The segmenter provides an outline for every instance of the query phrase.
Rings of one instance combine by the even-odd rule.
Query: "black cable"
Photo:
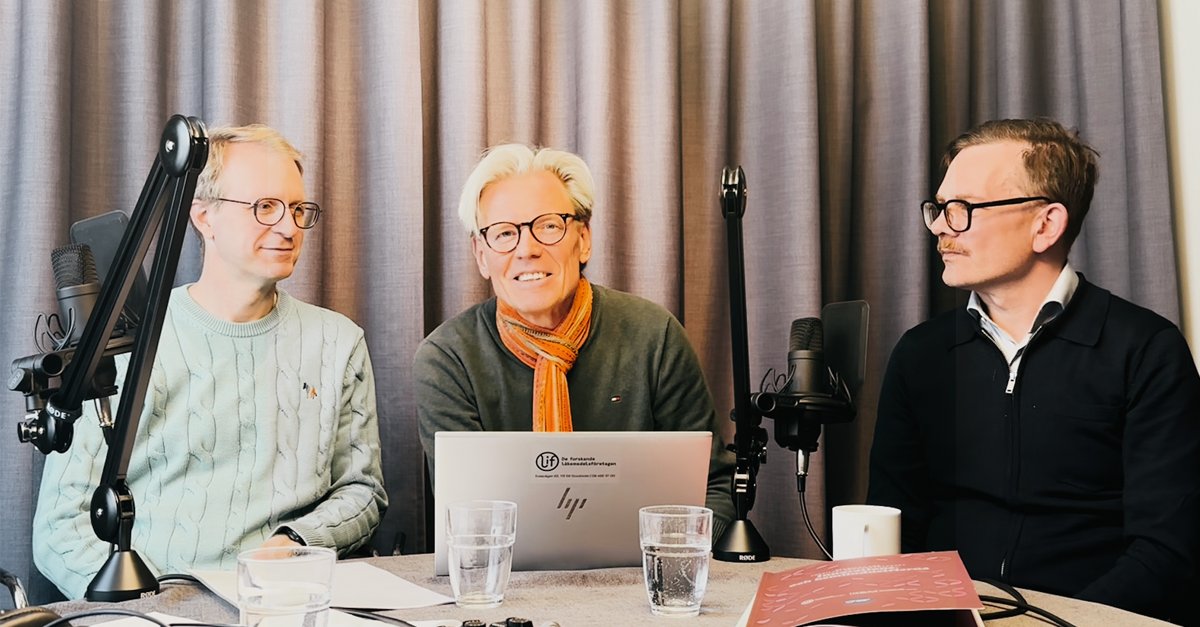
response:
[[[339,608],[336,610],[361,618],[376,620],[394,625],[398,627],[416,627],[408,622],[403,620],[367,611],[352,609]]]
[[[763,377],[760,381],[760,392],[764,392],[768,381],[772,376],[774,372],[773,367],[765,373]]]
[[[800,505],[803,519],[808,530],[812,538],[825,556],[832,562],[833,558],[830,552],[821,540],[811,522],[809,514],[806,505],[805,492],[805,482],[802,478],[798,483],[798,488],[800,499]]]
[[[1037,614],[1062,627],[1075,627],[1073,624],[1043,609],[1028,603],[1022,594],[1011,585],[991,579],[981,579],[982,582],[997,588],[1013,597],[1012,599],[981,595],[981,601],[1002,607],[1012,608],[995,612],[981,613],[981,619],[986,620],[995,620],[1030,613]]]
[[[1076,626],[1062,618],[1036,606],[1011,599],[981,595],[979,598],[984,602],[1004,606],[1011,606],[1014,608],[1019,608],[1027,612],[1037,614],[1045,618],[1053,623],[1062,627],[1076,627]],[[985,620],[994,620],[995,616],[981,614],[981,618]]]
[[[157,581],[161,583],[174,580],[186,581],[192,583],[203,585],[202,581],[193,575],[181,573],[169,573],[157,577]]]
[[[1026,600],[1020,592],[1015,588],[1005,583],[995,580],[986,578],[979,580],[985,583],[997,588],[1008,594],[1022,604],[1028,604]],[[981,618],[985,620],[995,620],[1017,616],[1027,613],[1027,610],[1023,607],[1011,607],[1013,608],[981,614]]]
[[[58,341],[58,336],[54,335],[51,325],[51,315],[57,320],[57,314],[49,314],[39,313],[35,322],[34,333],[34,339],[35,345],[40,353],[50,352],[51,349],[46,348],[48,340],[50,346],[56,345]],[[43,330],[43,323],[45,328]]]
[[[49,622],[41,627],[59,627],[60,625],[69,624],[70,620],[94,616],[109,615],[119,615],[130,616],[143,619],[151,622],[161,627],[172,627],[158,619],[143,613],[129,610],[114,608],[97,608],[99,609],[90,610],[69,614]]]

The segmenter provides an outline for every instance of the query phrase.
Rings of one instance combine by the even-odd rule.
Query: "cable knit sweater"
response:
[[[345,316],[293,299],[280,289],[278,304],[265,318],[247,323],[229,323],[202,310],[183,285],[172,292],[127,475],[136,508],[132,546],[158,575],[191,569],[234,569],[238,552],[258,546],[284,524],[294,530],[310,545],[351,551],[369,539],[387,505],[382,476],[373,373],[362,330]],[[79,598],[108,556],[111,547],[94,536],[87,510],[93,492],[100,482],[107,449],[92,403],[87,402],[68,452],[47,456],[33,528],[35,565],[70,598]],[[128,356],[118,357],[119,385],[123,382]]]

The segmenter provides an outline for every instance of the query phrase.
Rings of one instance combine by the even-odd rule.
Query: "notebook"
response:
[[[477,499],[514,501],[518,506],[513,570],[574,570],[642,565],[638,528],[638,509],[652,505],[704,505],[712,435],[708,432],[584,432],[562,433],[509,432],[440,432],[435,435],[434,541],[436,575],[448,574],[445,517],[446,503]]]

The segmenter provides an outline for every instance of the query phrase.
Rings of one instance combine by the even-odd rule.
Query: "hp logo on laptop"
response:
[[[540,471],[547,472],[555,470],[559,464],[559,458],[554,452],[544,452],[536,456],[535,460],[535,464]]]

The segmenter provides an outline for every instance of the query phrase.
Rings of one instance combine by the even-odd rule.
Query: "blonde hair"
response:
[[[197,200],[212,201],[223,196],[219,181],[224,165],[229,146],[238,143],[257,143],[272,151],[283,153],[294,161],[301,174],[303,174],[303,154],[290,143],[283,135],[273,128],[258,123],[239,127],[223,126],[213,128],[208,131],[209,143],[208,160],[198,179],[195,194]]]
[[[297,149],[276,129],[262,124],[252,124],[244,126],[219,126],[208,130],[209,147],[207,160],[204,168],[198,178],[194,196],[195,200],[211,204],[224,196],[224,192],[220,187],[220,179],[229,147],[233,144],[244,143],[257,143],[272,151],[281,153],[293,160],[302,176],[304,154]],[[192,228],[200,244],[201,253],[204,253],[204,240],[198,228],[192,223]]]
[[[506,178],[545,170],[555,175],[565,185],[575,211],[575,217],[585,226],[589,224],[594,202],[594,181],[588,166],[581,158],[573,153],[545,148],[532,148],[523,144],[511,143],[497,145],[487,150],[465,183],[459,202],[458,215],[467,232],[474,236],[479,234],[480,205],[479,200],[484,190],[493,183]]]

